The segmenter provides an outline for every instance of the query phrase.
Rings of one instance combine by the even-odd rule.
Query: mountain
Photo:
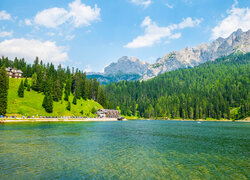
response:
[[[168,71],[172,71],[177,69],[184,68],[193,67],[205,62],[214,60],[217,58],[238,52],[244,52],[242,53],[250,52],[250,30],[243,32],[240,28],[238,30],[232,33],[229,37],[225,38],[219,38],[214,41],[210,44],[203,44],[196,46],[191,49],[187,47],[180,51],[174,51],[167,54],[163,58],[158,59],[156,63],[150,65],[147,71],[141,79],[146,80]]]
[[[134,57],[129,58],[126,56],[119,58],[118,61],[116,63],[112,63],[104,69],[104,74],[108,75],[112,74],[113,75],[120,73],[129,74],[133,74],[144,75],[147,71],[148,68],[150,64],[143,61],[140,61],[138,58]]]
[[[150,64],[143,61],[141,61],[137,58],[135,57],[131,57],[123,56],[116,62],[112,63],[106,67],[104,69],[104,73],[87,73],[87,78],[95,78],[102,84],[108,84],[112,82],[118,82],[123,80],[132,81],[139,80],[147,71]]]
[[[147,80],[166,72],[176,70],[182,68],[187,68],[194,67],[200,64],[204,63],[208,61],[212,61],[220,57],[239,52],[244,52],[242,53],[250,52],[250,30],[243,32],[240,28],[238,30],[232,33],[229,37],[225,38],[219,38],[209,44],[204,43],[196,46],[192,48],[187,47],[180,51],[173,51],[160,58],[157,59],[155,63],[151,64],[140,60],[134,57],[129,58],[126,56],[122,57],[116,62],[112,63],[104,69],[104,73],[92,74],[87,77],[92,77],[96,76],[97,80],[103,84],[107,84],[111,82],[117,82],[123,80]]]
[[[115,108],[119,106],[122,114],[128,116],[134,116],[147,118],[158,117],[174,119],[206,119],[210,118],[217,119],[240,119],[250,116],[249,93],[250,53],[243,54],[240,53],[234,54],[201,64],[193,68],[183,69],[164,73],[156,77],[146,81],[141,81],[119,82],[108,84],[105,88],[109,102]]]

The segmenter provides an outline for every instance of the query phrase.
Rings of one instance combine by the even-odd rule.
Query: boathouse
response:
[[[99,109],[96,114],[97,114],[99,118],[119,118],[120,116],[120,112],[118,110],[106,109]]]

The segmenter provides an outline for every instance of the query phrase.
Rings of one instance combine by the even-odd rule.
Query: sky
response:
[[[154,63],[156,59],[163,56],[169,52],[175,50],[180,50],[186,47],[193,47],[202,43],[209,43],[219,37],[226,37],[239,28],[245,31],[250,29],[250,0],[41,0],[0,0],[0,56],[10,57],[8,59],[20,58],[24,58],[27,62],[32,63],[37,55],[44,63],[51,62],[57,65],[61,63],[64,67],[68,66],[77,68],[89,72],[102,72],[107,65],[118,60],[122,56],[136,57],[142,60],[150,63]]]

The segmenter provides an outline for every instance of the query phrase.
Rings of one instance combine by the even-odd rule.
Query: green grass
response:
[[[72,94],[69,98],[70,103],[71,101],[71,111],[66,110],[66,108],[68,101],[61,100],[61,101],[53,103],[53,113],[47,113],[43,107],[42,108],[42,104],[44,97],[43,93],[39,93],[35,91],[30,90],[32,91],[29,92],[25,90],[24,94],[24,98],[22,98],[18,97],[17,93],[20,82],[21,84],[21,79],[16,79],[10,78],[9,84],[8,97],[8,101],[7,116],[13,115],[18,116],[23,116],[21,115],[30,116],[72,116],[70,115],[77,116],[81,116],[81,111],[83,111],[83,116],[90,116],[94,117],[95,115],[91,113],[92,108],[95,107],[98,109],[103,107],[100,104],[92,100],[88,100],[78,99],[77,102],[77,106],[72,103],[73,99],[73,95]]]

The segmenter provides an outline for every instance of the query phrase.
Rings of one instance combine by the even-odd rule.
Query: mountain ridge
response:
[[[137,74],[138,76],[132,78],[126,79],[124,75],[123,78],[117,78],[117,81],[124,80],[136,80],[140,79],[143,80],[147,80],[166,72],[176,70],[182,68],[191,68],[208,61],[212,61],[223,56],[239,52],[245,53],[250,52],[250,30],[244,32],[240,29],[239,29],[226,38],[220,37],[210,43],[202,43],[193,47],[193,48],[186,47],[179,51],[172,51],[168,53],[164,56],[156,59],[156,62],[151,64],[144,61],[142,61],[135,57],[130,57],[124,56],[118,59],[117,62],[114,62],[104,68],[104,73],[98,73],[102,78],[106,78],[105,82],[108,83],[107,77],[109,78],[120,74],[135,75]],[[116,81],[114,77],[112,81]],[[92,75],[94,73],[89,73]]]

